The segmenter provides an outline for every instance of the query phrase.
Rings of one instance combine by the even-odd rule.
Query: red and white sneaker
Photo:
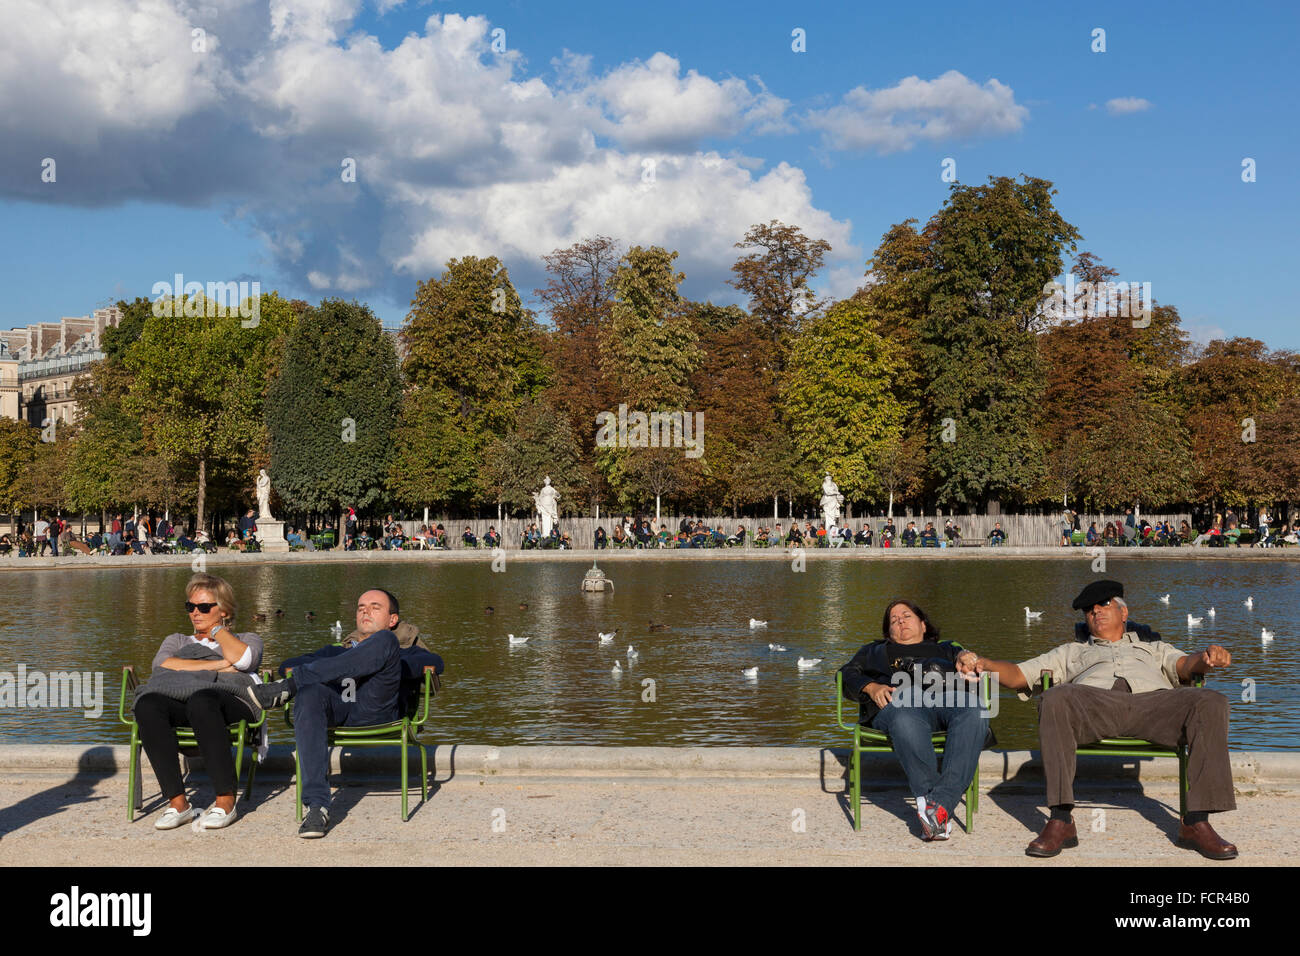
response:
[[[946,840],[950,838],[952,824],[945,808],[937,804],[928,804],[925,797],[917,797],[917,811],[922,827],[925,841]]]

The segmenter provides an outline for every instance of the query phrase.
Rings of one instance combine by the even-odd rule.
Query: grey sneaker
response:
[[[297,834],[303,838],[321,838],[326,834],[328,827],[328,811],[322,807],[314,807],[308,809]]]
[[[268,710],[283,707],[292,696],[287,680],[253,685],[247,688],[248,696],[263,710]]]

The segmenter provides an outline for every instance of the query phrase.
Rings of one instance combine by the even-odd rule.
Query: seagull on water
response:
[[[749,624],[750,629],[755,629],[761,627],[766,627],[768,622],[755,619],[751,618]]]
[[[1025,606],[1024,608],[1026,621],[1041,619],[1043,612],[1041,611],[1031,611],[1029,607]]]
[[[769,643],[768,647],[770,651],[781,652],[787,651],[787,647],[783,645],[775,643]]]
[[[509,645],[521,645],[526,644],[530,637],[517,637],[511,633],[512,634],[508,634]]]
[[[335,624],[331,628],[331,633],[336,642],[340,642],[343,635],[343,629],[340,620],[336,620]]]
[[[1194,617],[1189,613],[1187,616],[1187,623],[1189,627],[1197,626],[1203,624],[1203,618]]]
[[[1248,596],[1244,603],[1243,601],[1245,607],[1249,609],[1253,609],[1253,596]]]
[[[1168,593],[1159,598],[1160,603],[1168,605],[1170,602],[1170,595]]]
[[[801,669],[809,669],[814,667],[821,663],[823,659],[817,658],[807,659],[800,657],[797,662],[797,666]]]
[[[600,644],[607,644],[612,643],[619,630],[617,628],[612,632],[606,633],[598,632],[598,636]]]
[[[758,666],[753,667],[742,671],[743,676],[753,679],[756,679],[758,675]]]
[[[1261,640],[1264,644],[1272,641],[1274,637],[1274,633],[1262,627],[1261,632]]]
[[[639,653],[636,651],[632,645],[629,645],[627,651],[627,658],[629,663],[635,659],[639,657]]]
[[[622,669],[617,659],[615,661],[611,670],[611,674],[615,676],[621,676],[622,672]]]

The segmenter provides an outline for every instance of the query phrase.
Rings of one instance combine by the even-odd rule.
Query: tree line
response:
[[[145,298],[119,303],[123,321],[103,334],[104,357],[75,386],[81,418],[49,441],[25,422],[0,422],[0,508],[97,514],[136,507],[194,514],[200,527],[249,503],[257,469],[268,467],[280,512],[338,517],[345,508],[513,514],[531,510],[533,493],[548,474],[568,515],[606,509],[708,513],[815,502],[826,469],[855,508],[882,509],[906,501],[923,510],[1021,509],[1064,500],[1088,510],[1287,503],[1300,496],[1300,356],[1243,337],[1193,346],[1173,305],[1149,302],[1141,320],[1085,300],[1064,318],[1044,307],[1048,285],[1069,266],[1081,298],[1120,275],[1077,245],[1082,237],[1055,209],[1051,182],[1025,176],[958,185],[923,227],[914,218],[890,227],[867,263],[864,285],[845,300],[817,298],[810,286],[831,246],[779,221],[753,225],[737,243],[731,281],[747,306],[720,306],[683,297],[677,252],[595,236],[544,257],[546,284],[535,292],[547,321],[526,307],[501,261],[492,256],[451,259],[442,275],[420,282],[396,341],[365,304],[328,298],[315,306],[265,293],[256,324],[181,306],[161,311]],[[679,448],[597,444],[598,415],[634,411],[703,413],[702,455],[688,456]]]

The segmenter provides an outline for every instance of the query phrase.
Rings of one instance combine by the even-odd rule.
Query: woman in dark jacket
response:
[[[897,599],[887,606],[882,623],[883,639],[865,646],[842,668],[844,696],[860,703],[860,722],[889,736],[913,793],[925,840],[947,840],[951,831],[951,816],[972,779],[988,734],[987,711],[980,707],[977,685],[970,682],[977,656],[957,643],[939,640],[939,629],[915,603]],[[937,757],[930,737],[940,731],[947,733],[942,773],[937,768]]]

